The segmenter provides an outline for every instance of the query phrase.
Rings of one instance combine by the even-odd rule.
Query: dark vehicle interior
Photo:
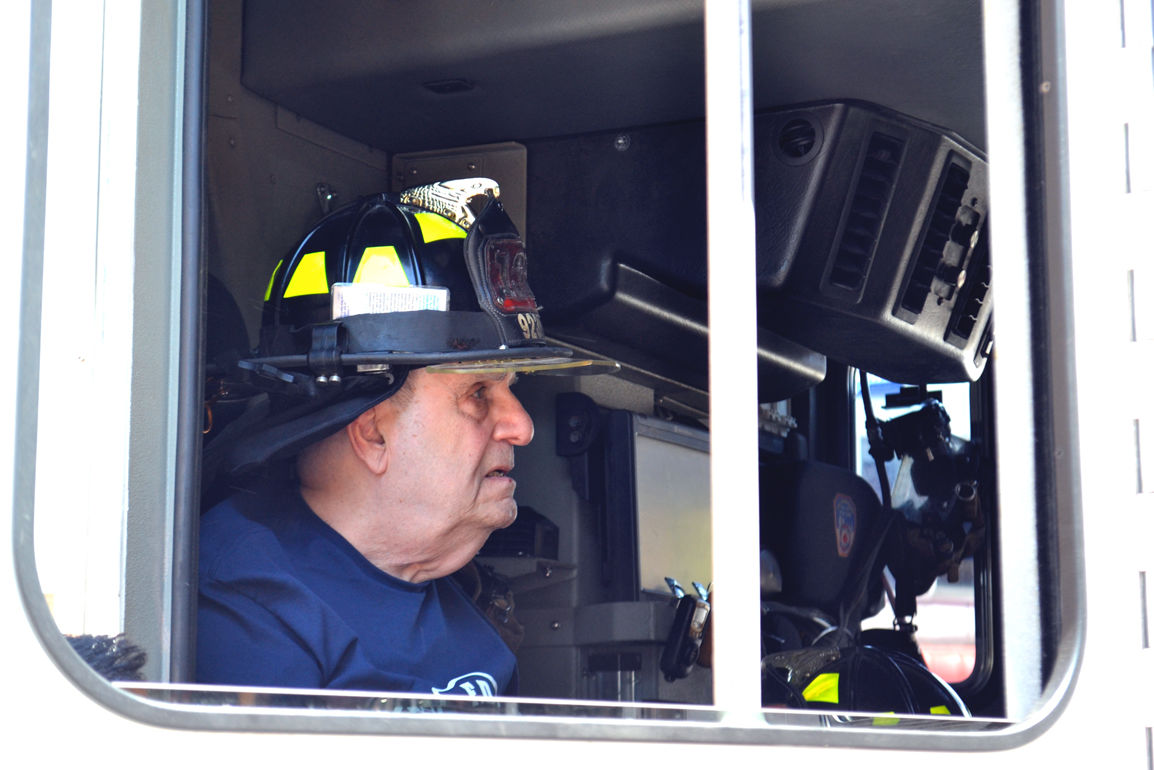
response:
[[[492,177],[526,241],[530,279],[549,339],[620,362],[619,373],[586,378],[523,377],[516,391],[536,421],[536,440],[517,454],[519,519],[492,537],[479,557],[490,589],[515,598],[521,695],[547,698],[709,704],[713,695],[709,661],[709,402],[704,33],[701,0],[515,0],[465,4],[440,0],[214,0],[209,3],[203,199],[206,277],[206,399],[217,428],[244,406],[213,375],[230,355],[255,345],[269,272],[321,215],[363,195],[460,177]],[[768,706],[1002,716],[994,556],[993,338],[981,3],[973,0],[753,0],[752,12],[760,497],[733,515],[759,516],[761,534],[763,703]],[[931,650],[952,650],[968,660],[960,669],[931,661]],[[831,671],[854,685],[822,693]],[[944,384],[961,395],[943,405]],[[949,604],[942,621],[927,608]]]

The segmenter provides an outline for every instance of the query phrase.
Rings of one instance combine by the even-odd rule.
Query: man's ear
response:
[[[375,407],[363,413],[345,428],[354,453],[374,475],[382,475],[387,471],[389,459],[389,447],[378,421],[386,416]]]

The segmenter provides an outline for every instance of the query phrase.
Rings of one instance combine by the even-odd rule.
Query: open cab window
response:
[[[93,316],[109,329],[136,318],[125,346],[94,329],[108,355],[93,363],[58,355],[69,342],[46,333],[41,361],[81,369],[113,397],[90,432],[109,438],[107,465],[91,471],[94,507],[50,523],[53,457],[37,458],[37,565],[63,633],[127,634],[148,652],[144,683],[118,685],[145,721],[231,729],[227,719],[183,705],[247,706],[249,728],[558,736],[635,738],[761,741],[841,742],[793,727],[885,728],[890,745],[926,745],[911,735],[951,733],[954,746],[1031,714],[1064,664],[1057,641],[1074,620],[1060,612],[1073,579],[1055,551],[1063,510],[1031,495],[1058,495],[1052,464],[1002,464],[1024,447],[1008,425],[1038,437],[1025,451],[1044,458],[1054,405],[1035,401],[1031,375],[1047,361],[1030,322],[1031,281],[1063,267],[999,237],[998,220],[1036,229],[1024,207],[997,206],[991,148],[1035,141],[1004,116],[1035,108],[987,93],[985,71],[1034,77],[1053,52],[1030,37],[1039,59],[1005,61],[987,42],[1017,39],[1020,18],[954,0],[926,3],[917,15],[892,2],[753,2],[751,12],[690,3],[628,2],[612,14],[579,4],[502,4],[470,9],[467,22],[449,4],[228,2],[189,3],[185,138],[187,187],[170,189],[187,249],[157,269],[138,256],[137,286],[166,288],[162,344],[145,334],[150,302],[116,294],[116,275],[100,272]],[[530,255],[529,276],[549,339],[621,363],[620,373],[587,378],[522,377],[516,392],[537,423],[536,440],[517,454],[519,519],[493,536],[477,556],[483,572],[516,606],[503,616],[517,647],[518,696],[483,701],[414,694],[238,689],[196,685],[194,592],[197,516],[229,484],[201,465],[202,449],[243,412],[251,392],[236,388],[228,367],[259,341],[263,299],[278,261],[322,214],[364,195],[472,175],[495,178]],[[89,576],[61,549],[78,523],[95,534],[79,544]],[[46,318],[84,293],[81,283],[44,296]],[[997,346],[993,326],[993,275],[1000,283]],[[153,394],[145,394],[149,360],[160,361]],[[159,450],[141,436],[163,423]],[[371,727],[350,712],[382,712]],[[57,400],[45,382],[40,409]],[[1017,506],[1006,522],[1006,485]],[[735,728],[726,715],[752,713]]]

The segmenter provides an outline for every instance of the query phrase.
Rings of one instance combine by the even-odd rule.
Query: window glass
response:
[[[928,667],[948,682],[957,683],[966,680],[974,670],[976,651],[976,624],[974,582],[974,561],[972,557],[964,560],[953,583],[945,576],[939,577],[926,593],[918,597],[916,622],[919,647]],[[949,428],[955,438],[970,440],[970,385],[966,383],[948,383],[930,386],[927,396],[939,399],[950,417]],[[868,481],[881,498],[881,488],[875,460],[870,456],[865,424],[866,417],[859,379],[855,377],[855,459],[857,473]],[[886,406],[886,397],[899,396],[903,386],[868,374],[870,396],[878,421],[888,421],[920,409],[923,401],[897,406]],[[888,605],[883,611],[863,623],[864,628],[890,628],[894,619]],[[901,460],[895,456],[885,464],[886,475],[892,487],[898,477]],[[887,572],[887,579],[892,587],[892,578]]]
[[[206,181],[204,227],[207,244],[202,255],[208,278],[207,348],[225,334],[213,334],[214,286],[222,286],[243,316],[236,332],[240,350],[248,350],[259,335],[261,300],[277,256],[293,245],[303,229],[338,199],[344,204],[362,195],[419,181],[459,175],[459,164],[443,171],[464,158],[468,169],[500,177],[494,159],[516,152],[520,165],[502,194],[512,217],[531,199],[535,220],[518,226],[539,238],[533,242],[534,275],[544,275],[546,265],[574,267],[557,244],[574,243],[576,253],[612,253],[629,238],[656,231],[673,242],[631,243],[632,252],[611,265],[623,294],[618,316],[604,310],[584,327],[585,319],[569,319],[570,344],[615,343],[607,354],[625,361],[630,377],[579,387],[523,382],[518,394],[537,421],[540,434],[533,447],[517,453],[518,494],[527,542],[490,543],[492,553],[482,553],[483,564],[508,579],[517,595],[517,614],[526,634],[519,651],[521,701],[499,700],[479,705],[471,701],[420,697],[382,698],[355,693],[233,692],[196,685],[192,676],[171,674],[173,684],[160,685],[169,669],[167,656],[179,657],[166,638],[146,644],[157,660],[148,685],[133,686],[141,696],[165,703],[234,704],[257,708],[299,707],[299,714],[273,714],[268,723],[285,718],[295,720],[291,729],[316,719],[313,709],[356,709],[428,714],[519,715],[495,731],[512,736],[554,736],[550,728],[533,733],[532,718],[552,716],[688,722],[693,738],[722,739],[699,728],[724,719],[726,714],[756,709],[757,682],[757,657],[743,654],[755,648],[757,612],[749,631],[714,624],[712,668],[696,666],[689,677],[669,678],[659,667],[677,605],[661,586],[666,577],[677,576],[686,589],[701,581],[709,595],[714,578],[735,607],[743,590],[752,593],[757,582],[729,569],[738,562],[737,547],[728,548],[725,561],[709,551],[708,541],[720,542],[719,527],[709,528],[708,428],[712,428],[716,455],[729,470],[714,486],[714,506],[719,509],[716,487],[734,488],[736,459],[753,462],[754,452],[743,453],[722,431],[721,409],[751,400],[731,397],[734,390],[714,387],[711,422],[708,367],[705,357],[705,331],[713,328],[715,350],[719,348],[721,323],[707,328],[704,274],[680,270],[677,254],[699,255],[704,250],[673,225],[704,220],[705,184],[668,161],[677,160],[696,174],[705,166],[702,154],[682,151],[683,146],[698,147],[701,124],[697,112],[604,118],[603,124],[503,131],[498,138],[518,137],[517,148],[489,144],[454,148],[458,144],[492,138],[479,132],[447,139],[408,136],[370,145],[372,138],[322,128],[293,113],[288,100],[268,110],[267,96],[250,90],[240,79],[241,19],[238,6],[211,3],[215,39],[209,52],[210,83],[204,168]],[[52,467],[70,460],[50,455],[53,442],[43,441],[38,466],[38,527],[86,540],[75,550],[38,553],[44,585],[59,619],[65,609],[64,590],[54,588],[63,581],[53,574],[66,568],[78,571],[77,561],[99,553],[102,583],[92,579],[97,570],[86,565],[76,580],[89,600],[95,595],[112,620],[96,629],[110,634],[122,630],[134,639],[131,617],[150,619],[155,614],[124,607],[133,587],[119,584],[133,579],[146,585],[157,602],[168,601],[173,594],[162,580],[144,581],[128,560],[144,553],[136,546],[145,516],[153,526],[166,527],[163,515],[173,487],[185,492],[191,484],[178,457],[176,480],[169,480],[173,459],[163,452],[147,452],[155,461],[139,472],[129,473],[127,450],[145,445],[142,437],[159,433],[137,429],[141,414],[161,421],[173,408],[173,399],[156,397],[138,372],[149,367],[126,365],[153,359],[174,362],[176,357],[135,342],[137,336],[112,334],[115,325],[135,320],[138,328],[146,328],[142,296],[161,296],[155,285],[142,284],[139,271],[130,277],[140,284],[133,295],[131,280],[116,280],[121,273],[100,273],[97,290],[82,308],[72,297],[84,293],[85,283],[55,287],[45,301],[45,383],[91,382],[90,394],[77,403],[87,413],[83,431],[106,458],[93,468],[108,470],[86,479],[80,496],[97,502],[78,512],[68,508],[68,497],[77,491],[53,483]],[[951,682],[965,681],[974,670],[979,629],[975,623],[975,570],[972,558],[919,593],[917,618],[919,648],[931,670]],[[588,159],[594,154],[606,169],[634,168],[641,178],[652,181],[653,169],[671,168],[669,190],[677,190],[675,206],[628,200],[609,204],[611,188],[629,193],[638,185],[604,184],[555,171],[542,177],[572,184],[545,201],[553,206],[551,220],[541,201],[550,187],[537,176],[530,176],[531,196],[515,181],[527,177],[525,154],[532,158],[535,174],[545,159],[601,170]],[[834,383],[838,400],[836,416],[824,423],[817,381],[772,396],[797,409],[803,424],[811,412],[812,442],[837,443],[837,470],[848,477],[845,447],[849,432],[841,383]],[[563,415],[558,396],[585,396],[597,420],[609,413],[628,418],[617,435],[601,430],[601,440],[624,438],[619,443],[566,454],[559,447],[567,440],[580,444],[581,403]],[[867,480],[881,497],[881,476],[894,486],[902,477],[902,460],[894,458],[881,475],[870,457],[864,428],[865,412],[859,390],[855,397],[854,428],[856,472]],[[92,343],[68,339],[48,322],[68,309],[93,321],[91,333],[109,341],[98,349],[108,363],[101,369],[86,365]],[[773,361],[786,360],[781,371],[769,370],[776,378],[794,374],[796,369],[825,372],[825,344],[839,334],[816,334],[813,350],[795,351],[792,338],[782,338],[782,348],[794,356],[764,357]],[[954,438],[970,440],[970,385],[932,386],[948,413]],[[868,389],[878,417],[890,422],[921,408],[921,399],[890,407],[885,396],[902,394],[901,386],[871,376]],[[771,145],[782,164],[795,169],[821,134],[795,136],[796,124],[784,123],[780,140],[793,137],[794,143]],[[826,716],[787,714],[771,710],[760,714],[768,724],[823,724],[851,724],[856,717],[828,721]],[[560,237],[541,224],[576,221],[575,235],[605,235],[614,249],[594,249],[579,238]],[[470,735],[493,734],[493,725],[465,719],[444,720],[433,732],[457,731]],[[41,391],[43,437],[51,437],[57,429],[47,422],[52,405],[65,399],[47,383]],[[220,726],[219,714],[206,712],[181,713],[179,726]],[[128,497],[149,484],[165,494],[160,505],[136,505]],[[735,511],[730,521],[738,521],[754,495],[744,490],[726,512]],[[864,624],[868,628],[890,628],[893,613],[884,609]],[[659,425],[651,431],[690,435],[693,441],[671,441],[637,427],[649,422]],[[672,211],[666,227],[634,214],[638,211]],[[223,429],[226,404],[222,399],[204,413]],[[790,331],[821,326],[827,318],[790,319]],[[671,296],[674,309],[689,305],[701,310],[671,317],[660,302]],[[842,701],[816,700],[824,711],[885,709],[854,709]],[[644,734],[634,728],[627,738],[648,740],[666,727],[646,725]],[[408,730],[412,723],[385,719],[381,732]],[[796,448],[779,435],[773,451],[790,457]],[[897,717],[883,723],[861,719],[861,726],[907,726]],[[153,538],[154,549],[164,554],[173,541]],[[775,97],[761,100],[759,110],[786,104]],[[556,295],[568,293],[573,285],[553,280]],[[434,82],[424,87],[443,97],[446,83]],[[549,330],[565,343],[564,324],[551,326]],[[887,356],[892,348],[880,343],[872,349],[878,355]],[[554,296],[547,306],[555,312],[566,297]],[[735,546],[743,544],[731,528],[725,541]],[[45,261],[49,268],[57,251],[50,242]],[[543,296],[551,283],[544,280],[534,285]],[[159,572],[169,575],[168,563],[155,560]],[[98,256],[93,271],[112,266]],[[986,729],[976,719],[960,729]],[[881,140],[882,156],[893,156],[885,140]],[[624,225],[608,215],[627,212]],[[591,227],[579,219],[584,213],[596,220]],[[426,719],[415,732],[426,731],[434,719]],[[114,199],[118,191],[112,187],[101,194]],[[742,646],[726,646],[731,638],[741,638]],[[167,637],[167,626],[155,630],[158,637]],[[673,514],[674,505],[684,506],[688,512]],[[750,537],[746,553],[757,556]],[[148,512],[131,520],[129,510]],[[424,149],[424,142],[448,150]],[[116,229],[117,236],[131,235],[130,230]],[[111,218],[113,206],[104,206],[105,216]],[[630,498],[615,509],[618,497]],[[389,170],[404,169],[394,179]],[[711,253],[731,253],[710,246]],[[473,87],[468,81],[458,81],[458,86]],[[74,625],[60,621],[66,632]],[[551,135],[562,130],[581,133]],[[268,3],[265,11],[281,10]],[[615,462],[628,455],[629,464]],[[177,547],[178,557],[190,555]],[[588,705],[587,698],[605,702]],[[175,319],[164,307],[164,318]],[[701,36],[693,25],[693,40]],[[124,384],[132,373],[132,388]],[[398,106],[396,115],[409,114]],[[389,125],[409,124],[395,119]],[[102,511],[111,515],[96,521]],[[161,289],[169,285],[155,278]],[[67,228],[49,228],[64,234]],[[74,361],[71,346],[79,350]],[[743,383],[751,377],[733,377]],[[640,574],[622,574],[627,568]],[[739,687],[730,686],[743,677]]]

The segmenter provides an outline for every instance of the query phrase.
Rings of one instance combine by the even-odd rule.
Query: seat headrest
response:
[[[781,569],[782,592],[777,601],[800,607],[813,607],[835,615],[840,602],[855,586],[847,585],[873,549],[879,527],[881,506],[876,494],[866,481],[849,470],[818,462],[802,461],[762,466],[760,475],[761,545],[777,556]]]

